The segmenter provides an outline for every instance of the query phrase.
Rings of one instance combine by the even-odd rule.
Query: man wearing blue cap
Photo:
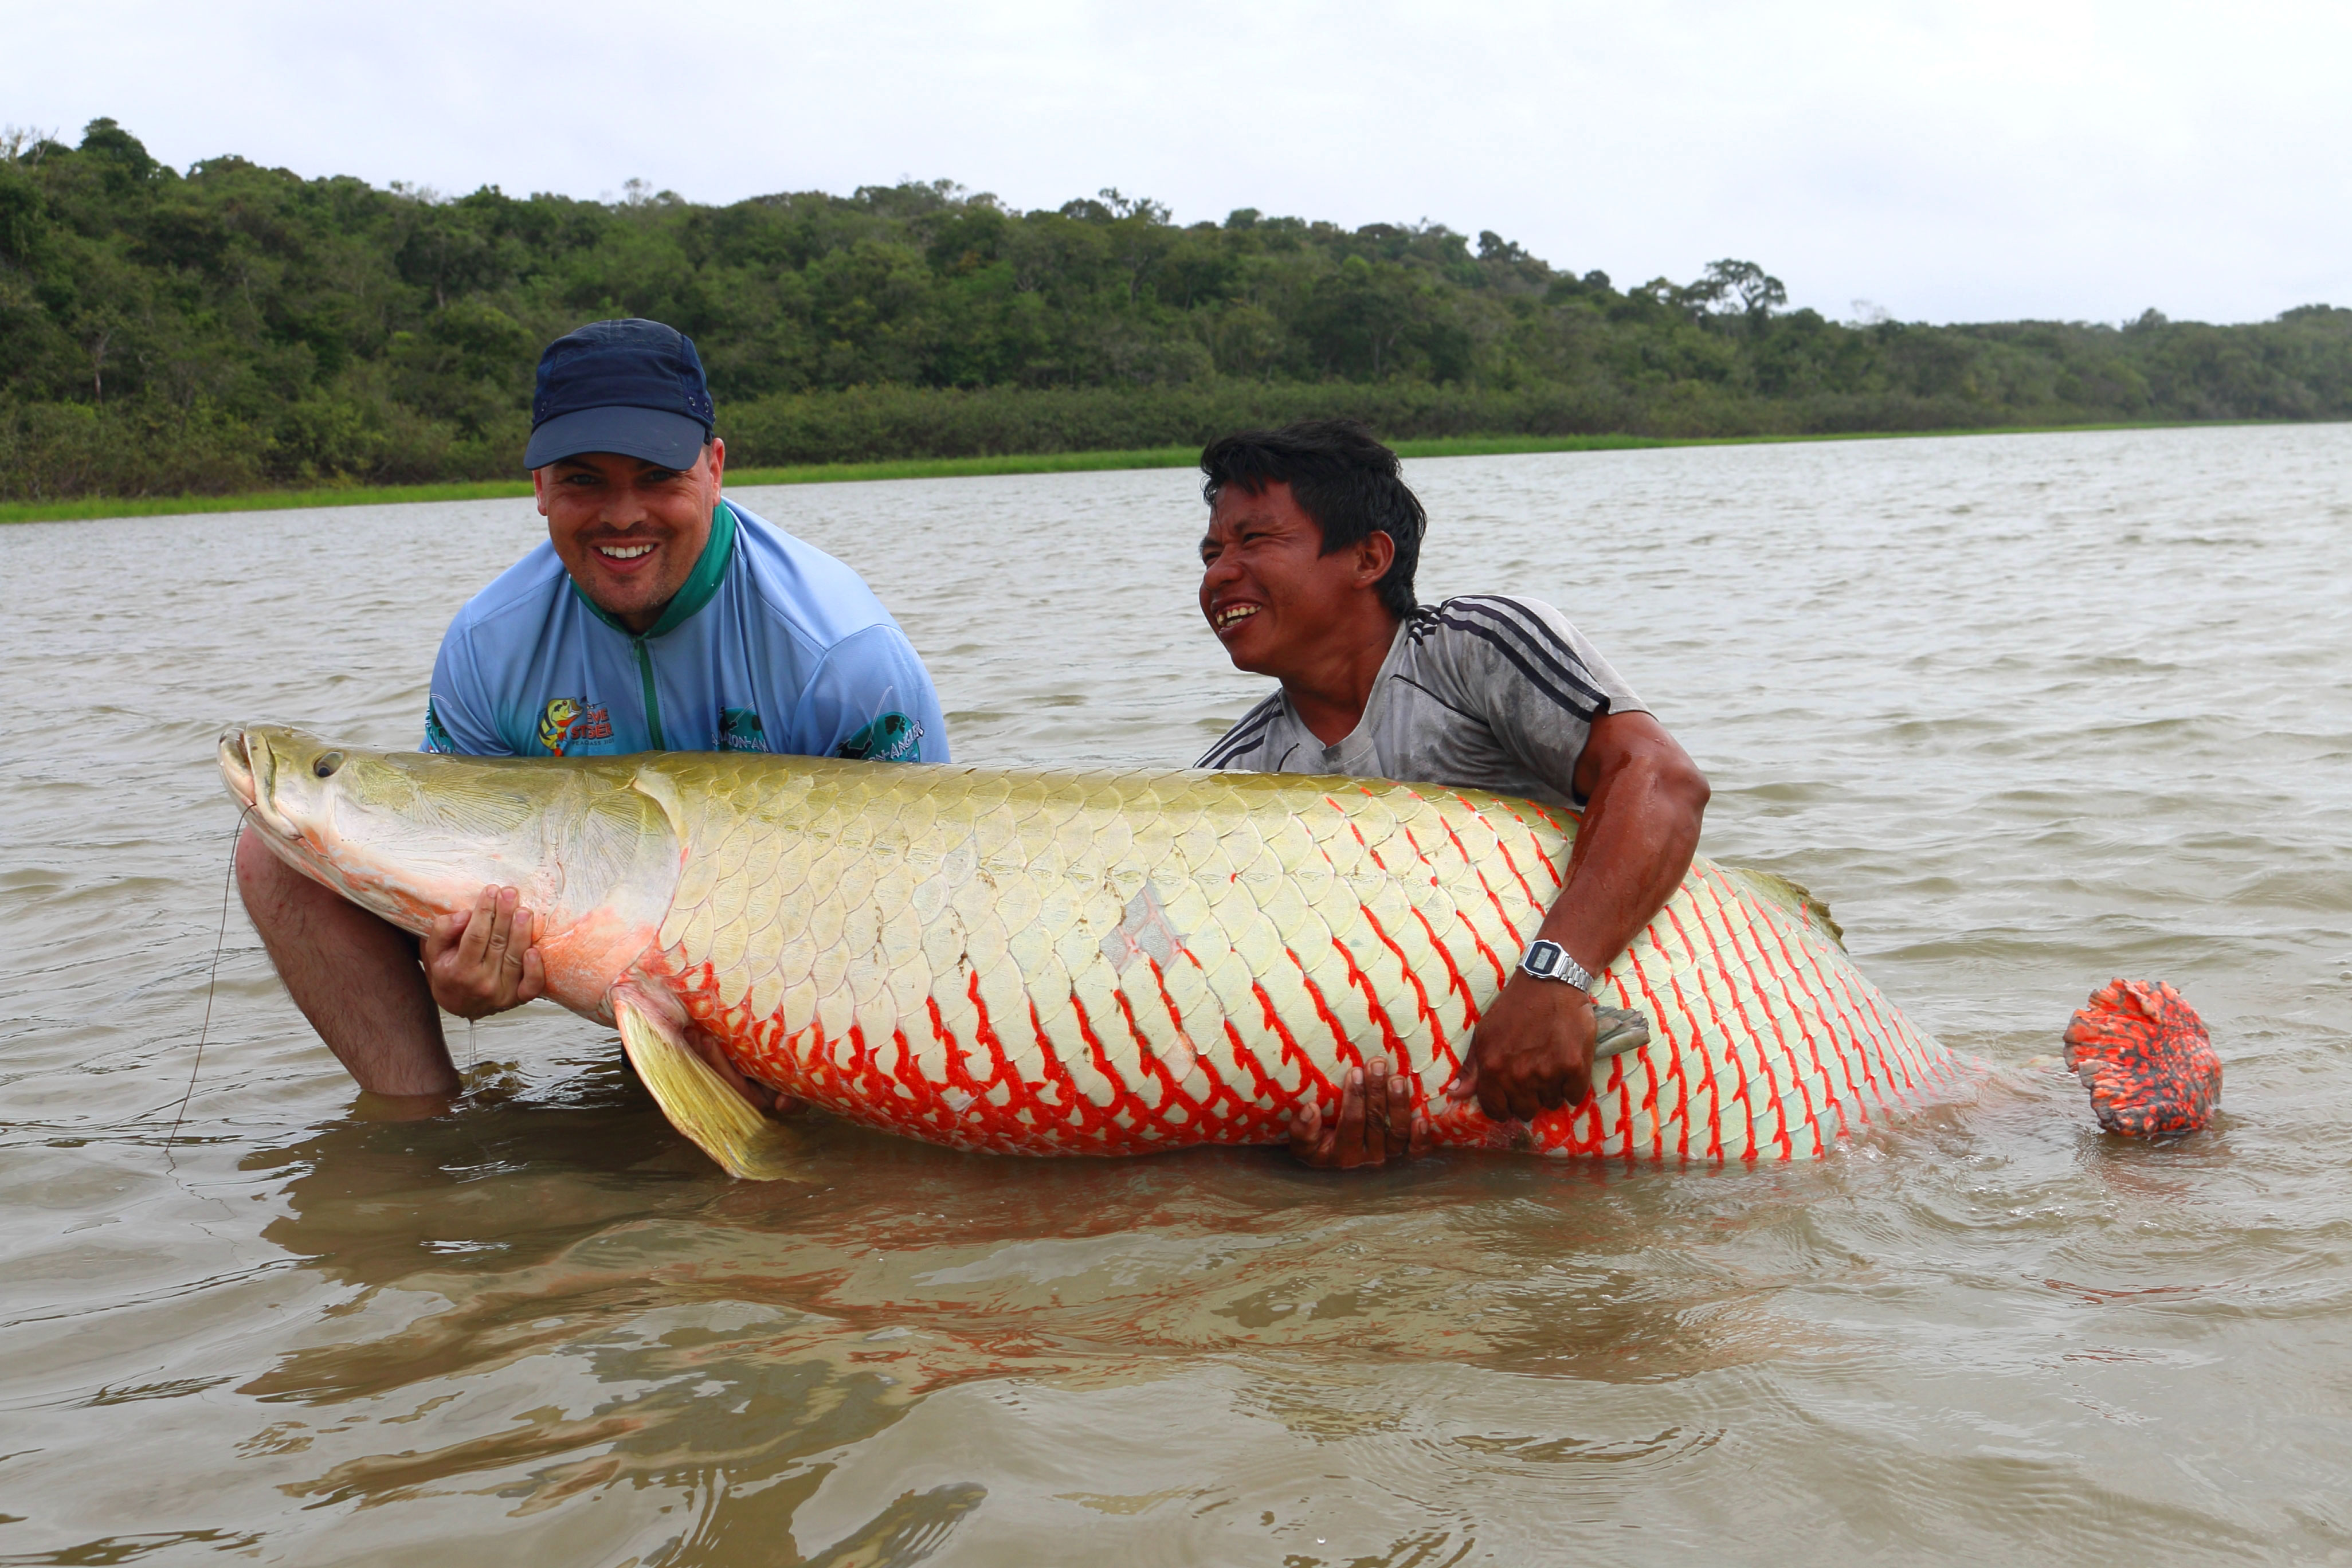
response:
[[[621,320],[594,322],[554,342],[541,358],[526,462],[551,536],[468,602],[448,627],[435,666],[425,722],[424,750],[472,755],[583,756],[655,751],[751,751],[897,761],[949,761],[944,724],[928,672],[898,626],[854,571],[720,496],[725,458],[701,364],[690,340],[657,321]],[[448,1096],[460,1087],[440,1027],[439,1010],[475,1019],[532,1000],[544,987],[531,917],[512,888],[487,888],[472,912],[441,921],[421,942],[281,863],[247,832],[236,865],[242,897],[289,994],[363,1089],[393,1096]]]

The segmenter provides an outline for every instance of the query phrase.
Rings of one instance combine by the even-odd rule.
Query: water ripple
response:
[[[179,1561],[226,1551],[277,1561],[950,1562],[1649,1563],[1687,1552],[1741,1561],[2337,1559],[2352,1553],[2345,1397],[2352,1258],[2339,1152],[2352,1138],[2352,428],[2320,426],[1459,459],[1412,466],[1433,518],[1423,594],[1516,588],[1564,605],[1681,734],[1717,785],[1706,847],[1802,881],[1832,903],[1863,964],[1927,1026],[1997,1064],[1969,1104],[1883,1120],[1811,1168],[1562,1168],[1463,1157],[1339,1182],[1252,1151],[1069,1165],[976,1160],[828,1126],[808,1131],[812,1185],[782,1194],[719,1181],[617,1067],[609,1036],[538,1008],[480,1027],[463,1110],[415,1122],[371,1120],[232,919],[201,1079],[178,1144],[162,1149],[204,1005],[232,812],[208,761],[219,725],[280,718],[364,743],[413,744],[433,647],[458,602],[534,540],[527,501],[16,527],[0,534],[0,600],[17,641],[0,942],[0,1562]],[[1194,480],[1180,471],[800,488],[744,499],[867,573],[934,668],[960,757],[984,763],[1187,761],[1258,691],[1221,662],[1192,605]],[[2052,1052],[2068,1012],[2111,973],[2172,977],[2207,1012],[2231,1075],[2217,1130],[2175,1147],[2123,1147],[2098,1135]]]

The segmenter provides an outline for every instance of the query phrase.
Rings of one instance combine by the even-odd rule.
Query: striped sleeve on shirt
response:
[[[1204,769],[1223,769],[1263,742],[1273,721],[1282,710],[1282,694],[1277,690],[1254,707],[1203,753],[1194,766]]]
[[[1465,595],[1423,609],[1416,617],[1412,635],[1420,641],[1444,626],[1488,644],[1542,695],[1586,724],[1613,710],[1610,686],[1622,684],[1598,676],[1569,635],[1550,625],[1524,602],[1496,595]]]
[[[1479,739],[1516,761],[1486,784],[1510,793],[1542,794],[1577,805],[1575,773],[1594,723],[1606,715],[1646,710],[1648,706],[1559,609],[1536,599],[1488,595],[1451,599],[1421,611],[1412,626],[1416,655],[1412,673],[1448,715],[1425,740],[1409,747],[1412,765],[1449,780],[1458,775],[1486,784],[1483,769],[1492,766]]]

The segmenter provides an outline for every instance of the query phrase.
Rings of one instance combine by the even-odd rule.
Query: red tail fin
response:
[[[2174,987],[2167,984],[2116,979],[2094,993],[2085,1006],[2075,1013],[2064,1034],[2064,1060],[2089,1090],[2095,1116],[2106,1131],[2135,1137],[2172,1137],[2201,1130],[2209,1124],[2221,1096],[2222,1069],[2201,1020]]]

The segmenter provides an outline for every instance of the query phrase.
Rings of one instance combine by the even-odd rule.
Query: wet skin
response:
[[[1383,532],[1325,554],[1320,527],[1279,481],[1254,493],[1228,487],[1213,504],[1201,549],[1203,570],[1199,596],[1203,616],[1237,668],[1278,679],[1303,722],[1328,746],[1354,732],[1399,623],[1381,604],[1377,586],[1394,558],[1394,542]],[[1596,719],[1576,768],[1573,785],[1587,802],[1560,894],[1538,931],[1596,975],[1619,954],[1671,896],[1692,860],[1709,790],[1705,779],[1675,739],[1648,713],[1630,710]],[[1488,1117],[1526,1119],[1588,1097],[1598,1029],[1593,998],[1578,987],[1515,972],[1477,1025],[1462,1068],[1446,1090],[1457,1104],[1475,1099]],[[1349,1170],[1418,1152],[1420,1131],[1405,1087],[1381,1068],[1373,1084],[1352,1073],[1330,1124],[1311,1106],[1292,1119],[1292,1152],[1310,1165]]]

